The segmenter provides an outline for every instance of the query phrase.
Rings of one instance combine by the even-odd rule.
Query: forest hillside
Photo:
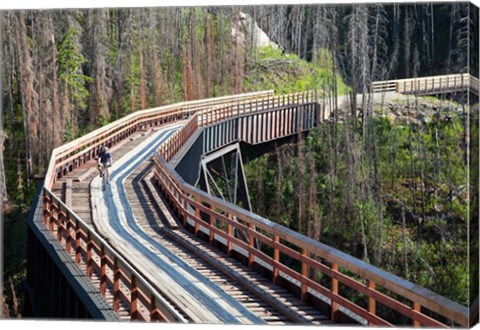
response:
[[[3,127],[0,134],[2,143],[0,168],[3,209],[6,225],[5,277],[13,279],[12,287],[17,286],[25,276],[26,216],[37,185],[45,173],[53,148],[135,111],[176,102],[273,88],[278,93],[309,90],[316,90],[320,96],[333,97],[343,94],[367,94],[371,81],[408,77],[469,72],[478,75],[478,55],[470,49],[478,49],[478,15],[467,2],[433,3],[383,4],[216,7],[160,7],[156,8],[4,11],[0,13],[2,64],[2,85]],[[451,125],[433,121],[420,131],[372,115],[375,110],[372,104],[365,101],[360,106],[366,117],[347,118],[352,111],[347,111],[345,119],[320,128],[298,146],[283,152],[292,153],[291,161],[305,164],[303,174],[308,175],[308,162],[322,170],[323,162],[338,162],[353,165],[328,176],[324,183],[319,175],[316,189],[328,189],[330,196],[338,189],[339,194],[347,193],[344,184],[354,184],[366,198],[348,208],[343,205],[329,205],[332,213],[337,207],[352,220],[360,213],[365,221],[378,221],[378,215],[386,212],[379,203],[382,196],[377,188],[392,178],[391,189],[401,188],[407,192],[402,202],[418,203],[413,207],[395,208],[396,213],[406,211],[406,221],[415,221],[420,213],[425,220],[437,207],[431,198],[447,198],[445,187],[432,188],[433,178],[426,178],[427,167],[421,167],[415,160],[428,152],[435,165],[437,153],[459,153],[460,140],[445,145],[448,150],[438,150],[436,144],[443,135],[456,139],[464,133],[465,117],[452,115]],[[460,153],[453,178],[440,167],[433,167],[435,177],[442,177],[448,187],[459,189],[457,178],[465,174]],[[386,241],[367,241],[369,235],[384,237],[361,229],[364,242],[356,248],[367,249],[369,261],[381,260],[367,248],[373,243],[375,252]],[[399,180],[382,165],[392,161],[392,157],[406,163],[396,171],[410,170],[411,177]],[[296,226],[302,232],[309,222],[302,217],[334,217],[319,211],[314,215],[305,214],[301,205]],[[449,207],[458,222],[463,211],[458,205],[461,193],[455,190]],[[372,148],[386,142],[405,144],[402,152],[392,155],[392,151]],[[362,185],[361,178],[374,174],[374,182]],[[404,241],[406,229],[396,229],[395,235]],[[331,157],[323,159],[308,153],[310,149]],[[356,182],[341,182],[343,175]],[[361,148],[368,150],[365,157],[360,155]],[[302,179],[298,189],[306,189]],[[339,138],[333,147],[331,137]],[[455,241],[456,249],[464,242]],[[377,159],[378,163],[371,162],[364,159]],[[434,189],[434,195],[428,195],[429,189]],[[352,194],[349,201],[357,202]],[[409,209],[416,215],[410,218]]]

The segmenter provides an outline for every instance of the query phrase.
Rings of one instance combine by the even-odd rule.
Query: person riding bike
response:
[[[110,153],[105,145],[101,147],[101,151],[98,157],[98,169],[100,173],[100,176],[102,176],[102,169],[104,169],[104,173],[106,176],[106,182],[109,183],[109,172],[108,167],[112,166],[111,165],[111,157]]]

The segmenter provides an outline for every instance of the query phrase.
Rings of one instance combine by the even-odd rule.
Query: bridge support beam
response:
[[[234,143],[209,154],[204,156],[201,161],[199,184],[200,188],[210,194],[221,198],[229,202],[240,206],[248,211],[252,211],[246,178],[244,171],[243,162],[239,143]]]

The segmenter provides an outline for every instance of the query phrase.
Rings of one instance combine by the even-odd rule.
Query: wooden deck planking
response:
[[[279,310],[271,301],[282,297],[284,301],[292,301],[289,313],[285,313],[291,316],[290,313],[294,312],[298,314],[297,321],[302,318],[312,324],[320,324],[328,319],[325,315],[307,305],[284,289],[274,285],[267,279],[239,262],[227,257],[224,253],[206,244],[198,238],[181,229],[179,230],[164,230],[170,237],[182,240],[183,245],[192,253],[201,251],[205,254],[201,260],[205,263],[200,269],[205,269],[204,274],[207,276],[213,273],[215,274],[213,278],[218,279],[223,283],[222,288],[243,304],[246,307],[267,322],[277,323],[280,321],[288,323],[293,323],[292,318],[288,318],[284,312]],[[223,262],[228,260],[231,260],[232,269],[218,269],[213,266],[211,260]],[[249,289],[249,285],[243,283],[253,283],[262,285],[264,291],[259,294],[253,290]],[[282,315],[280,319],[263,318],[269,313],[273,313]],[[242,284],[232,276],[232,272],[244,279]],[[165,217],[174,217],[170,211]],[[253,302],[257,304],[249,305],[248,302]],[[216,269],[214,273],[212,269]],[[269,294],[269,298],[265,299]]]
[[[249,310],[267,322],[273,324],[282,324],[291,322],[291,320],[249,290],[218,269],[212,269],[213,266],[184,247],[180,248],[177,242],[172,243],[172,239],[167,237],[161,232],[166,218],[162,216],[166,209],[162,209],[158,212],[157,200],[152,200],[148,194],[146,187],[139,182],[135,184],[142,186],[142,193],[145,198],[141,201],[131,197],[140,196],[134,192],[133,180],[127,185],[127,192],[135,214],[143,221],[141,225],[144,230],[149,230],[155,239],[164,243],[185,261],[191,265],[211,282],[220,287],[226,293],[237,299]],[[76,169],[56,182],[53,191],[60,195],[62,185],[65,180],[73,180],[72,199],[72,210],[88,222],[92,224],[90,198],[90,183],[98,174],[96,167],[96,160],[91,160],[80,169]],[[132,139],[128,139],[121,144],[111,149],[112,157],[115,161],[127,154],[130,150],[144,141],[152,134],[138,134]],[[247,268],[236,267],[240,276],[257,277],[256,282],[265,283],[269,281]],[[188,295],[183,296],[179,294],[177,298],[186,310],[190,309]],[[210,249],[209,245],[202,241],[193,239],[195,246],[202,249]],[[128,309],[125,302],[120,315],[124,320],[128,318]],[[168,228],[175,227],[175,220],[169,219],[167,223]],[[107,299],[113,299],[109,286],[107,284]],[[139,166],[133,174],[138,176],[143,168]],[[147,214],[146,210],[156,208],[156,212]],[[120,244],[123,251],[128,249],[127,244]],[[153,273],[155,269],[149,266],[143,265]],[[94,281],[99,281],[98,276],[94,274]],[[150,164],[147,160],[145,167]]]

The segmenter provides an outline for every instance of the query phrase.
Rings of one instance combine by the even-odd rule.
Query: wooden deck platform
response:
[[[80,169],[76,169],[56,182],[53,191],[64,200],[71,200],[72,210],[88,223],[94,226],[124,257],[135,260],[134,266],[145,274],[153,284],[160,288],[161,293],[191,322],[208,323],[279,324],[295,323],[312,324],[330,324],[328,317],[302,302],[284,289],[276,286],[264,277],[183,230],[177,229],[176,221],[161,197],[152,185],[148,185],[149,172],[152,164],[147,154],[146,160],[130,166],[136,157],[131,154],[133,149],[143,148],[156,132],[150,130],[139,132],[110,150],[114,164],[111,174],[111,184],[122,182],[126,192],[127,200],[138,226],[135,230],[142,231],[149,243],[140,242],[132,246],[121,237],[110,237],[106,231],[107,224],[101,224],[99,217],[109,217],[113,205],[107,203],[104,211],[99,213],[94,199],[104,199],[94,181],[99,182],[96,166],[96,160],[92,160]],[[159,269],[149,258],[153,255],[171,262],[172,271],[159,275]],[[123,300],[119,314],[122,319],[128,319],[129,308],[127,302]],[[130,174],[125,177],[115,177],[119,168],[132,167]],[[123,221],[117,226],[125,226],[128,212],[113,221]],[[174,286],[184,277],[188,277],[189,285]],[[107,299],[113,299],[111,285],[107,285]],[[109,186],[105,193],[112,196],[116,193],[114,187]],[[98,269],[94,269],[93,281],[99,281]],[[197,284],[205,290],[192,289]],[[180,277],[167,278],[173,274]],[[125,205],[125,200],[116,200]],[[200,292],[207,297],[199,297]],[[115,169],[115,165],[120,163],[119,167]],[[139,244],[144,246],[138,250]],[[120,212],[127,212],[123,208]]]

